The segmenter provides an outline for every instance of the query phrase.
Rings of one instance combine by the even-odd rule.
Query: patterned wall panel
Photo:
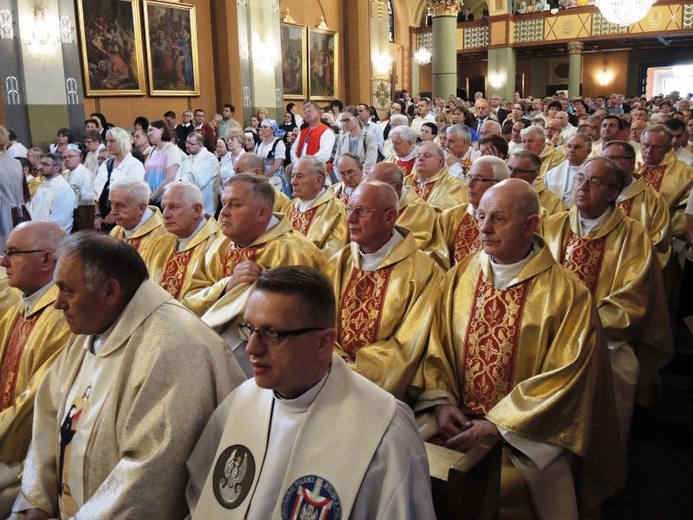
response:
[[[677,31],[682,29],[683,7],[681,4],[678,5],[653,6],[645,17],[639,22],[633,25],[630,29],[630,34],[653,32],[662,32]]]
[[[693,4],[685,4],[683,8],[683,23],[682,25],[683,29],[689,29],[687,30],[693,29]]]
[[[613,24],[609,22],[602,16],[601,12],[597,11],[593,16],[592,27],[592,32],[593,36],[600,36],[624,34],[628,34],[628,27],[622,27],[617,24]]]
[[[464,38],[463,47],[464,49],[479,48],[484,48],[489,46],[490,37],[488,26],[480,26],[476,27],[464,28]]]
[[[513,29],[513,43],[525,43],[539,41],[543,40],[544,33],[543,20],[540,18],[536,19],[515,21]]]
[[[544,39],[547,41],[586,38],[590,37],[591,13],[545,18],[545,30]]]

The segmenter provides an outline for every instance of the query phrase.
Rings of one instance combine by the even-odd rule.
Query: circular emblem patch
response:
[[[337,491],[330,482],[323,478],[315,475],[307,475],[299,478],[289,487],[284,496],[282,503],[282,520],[300,520],[306,518],[325,520],[342,520],[342,507]]]
[[[213,475],[213,488],[214,494],[220,505],[227,509],[234,509],[242,503],[250,490],[255,475],[255,462],[252,454],[244,445],[232,445],[223,451],[216,462]]]

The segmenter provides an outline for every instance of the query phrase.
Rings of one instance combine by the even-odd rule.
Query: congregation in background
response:
[[[658,373],[673,357],[672,325],[693,321],[693,94],[627,98],[619,93],[591,98],[499,96],[440,99],[401,91],[383,116],[366,103],[345,106],[341,101],[291,103],[273,119],[261,108],[242,125],[230,103],[210,118],[202,109],[142,115],[128,128],[113,126],[102,113],[91,114],[79,136],[62,127],[48,150],[23,145],[11,130],[0,128],[0,516],[19,519],[148,517],[159,518],[286,517],[334,508],[351,518],[434,518],[424,441],[464,452],[493,440],[503,443],[499,517],[566,519],[598,515],[604,501],[625,486],[628,438],[634,407],[655,405],[660,394]]]

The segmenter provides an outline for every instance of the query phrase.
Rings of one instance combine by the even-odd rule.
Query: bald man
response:
[[[403,401],[410,401],[406,392],[423,355],[428,338],[433,309],[433,301],[443,272],[435,261],[419,250],[413,235],[409,230],[396,226],[398,218],[398,196],[390,185],[380,181],[363,181],[353,192],[347,209],[350,243],[328,265],[328,273],[333,281],[338,303],[337,330],[337,353],[345,359],[353,369]]]
[[[534,518],[572,518],[598,511],[602,500],[622,484],[624,476],[623,457],[618,447],[611,376],[593,299],[582,283],[556,263],[541,237],[536,234],[539,206],[536,194],[528,182],[510,178],[488,189],[479,202],[478,219],[484,250],[470,256],[447,273],[441,285],[428,351],[414,385],[420,392],[415,412],[435,407],[435,417],[421,429],[427,439],[440,430],[439,441],[463,453],[491,438],[502,438],[504,444],[499,517]],[[592,483],[593,494],[585,494],[585,482]]]
[[[6,270],[8,285],[22,292],[21,300],[3,310],[0,322],[0,516],[5,519],[9,516],[13,502],[19,492],[19,475],[26,455],[31,437],[35,393],[45,373],[66,344],[70,333],[61,312],[53,307],[59,292],[52,279],[55,266],[55,251],[59,243],[68,233],[57,223],[42,221],[22,223],[14,229],[8,238],[4,256],[0,257],[0,266]]]

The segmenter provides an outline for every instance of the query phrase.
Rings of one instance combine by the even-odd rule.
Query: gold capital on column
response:
[[[457,16],[463,3],[459,0],[427,0],[427,4],[432,16],[432,17],[449,16]]]
[[[567,49],[570,55],[571,54],[581,54],[585,45],[581,42],[570,42],[568,43],[567,44]]]

